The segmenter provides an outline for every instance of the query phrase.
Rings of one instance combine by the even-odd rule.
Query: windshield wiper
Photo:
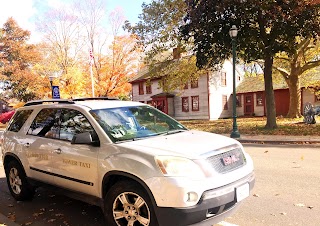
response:
[[[188,131],[186,130],[181,129],[178,129],[174,130],[170,130],[156,134],[159,135],[169,135],[178,133]]]
[[[186,130],[181,129],[177,129],[175,130],[170,130],[166,132],[167,135],[172,134],[183,132],[188,131]]]

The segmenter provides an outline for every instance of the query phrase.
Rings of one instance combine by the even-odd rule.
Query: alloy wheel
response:
[[[113,215],[114,219],[118,226],[148,226],[150,223],[150,212],[149,208],[147,204],[143,198],[137,194],[132,192],[125,192],[118,195],[113,204]]]

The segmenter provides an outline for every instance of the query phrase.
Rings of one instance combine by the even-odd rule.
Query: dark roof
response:
[[[237,93],[244,93],[253,92],[264,91],[265,89],[264,83],[264,79],[263,75],[258,75],[260,76],[250,77],[245,77],[241,83],[237,86]],[[278,81],[273,81],[273,86],[274,90],[281,89],[285,89],[289,87],[287,85],[283,78],[279,78]]]
[[[174,97],[175,95],[171,93],[166,92],[162,92],[164,93],[161,93],[151,96],[151,98],[162,97]]]
[[[264,83],[264,79],[263,75],[257,75],[259,76],[251,77],[245,77],[241,83],[237,86],[237,93],[243,93],[254,92],[263,91],[265,90]],[[317,70],[304,76],[300,79],[301,87],[306,87],[310,82],[315,81],[319,81],[320,79],[320,71]],[[273,81],[273,88],[274,90],[283,89],[287,89],[288,85],[287,84],[282,76],[274,76]]]

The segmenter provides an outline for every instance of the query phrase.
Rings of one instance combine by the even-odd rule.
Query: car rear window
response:
[[[25,122],[31,114],[33,110],[23,110],[16,112],[16,113],[13,118],[11,123],[10,124],[8,128],[8,131],[17,132],[21,129]]]

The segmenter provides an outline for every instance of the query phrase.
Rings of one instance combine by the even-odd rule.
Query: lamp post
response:
[[[49,79],[51,87],[51,98],[53,98],[53,79],[56,77],[52,76],[49,76]]]
[[[237,122],[236,103],[236,80],[235,71],[236,55],[236,51],[235,40],[237,36],[238,32],[238,30],[236,26],[234,25],[233,24],[230,30],[229,29],[229,34],[231,38],[232,42],[233,68],[233,105],[232,103],[233,109],[233,129],[230,136],[232,138],[240,138],[240,134],[238,130]]]

